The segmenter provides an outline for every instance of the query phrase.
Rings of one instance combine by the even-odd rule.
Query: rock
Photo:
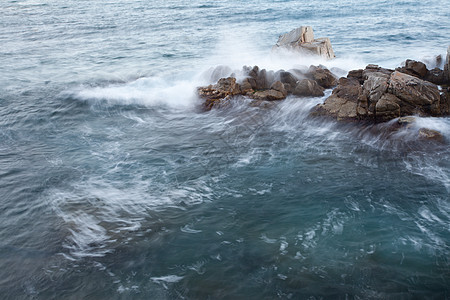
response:
[[[253,99],[258,100],[264,100],[269,101],[278,100],[282,100],[286,98],[286,97],[282,92],[272,89],[268,89],[270,90],[259,91],[255,92],[252,96]]]
[[[427,75],[425,76],[424,80],[431,82],[438,85],[441,85],[445,83],[445,71],[438,68],[434,68],[434,69],[428,71]]]
[[[440,94],[437,86],[433,84],[412,76],[396,71],[390,76],[389,83],[388,92],[398,97],[401,101],[402,115],[408,115],[416,113],[427,115],[436,116],[440,115]],[[413,111],[407,109],[408,106],[413,107]],[[402,109],[404,105],[405,109]]]
[[[281,81],[277,81],[275,82],[271,85],[270,89],[281,92],[282,93],[284,97],[286,97],[288,93],[287,92],[285,88],[283,83]]]
[[[416,122],[416,118],[412,116],[407,116],[405,117],[400,117],[397,121],[398,124],[402,126],[404,126],[408,128],[412,126]]]
[[[361,84],[365,83],[364,82],[363,75],[363,69],[359,69],[357,70],[352,70],[348,72],[347,77],[348,78],[353,78],[357,79],[360,83]]]
[[[309,78],[314,80],[322,87],[326,89],[331,88],[337,85],[337,80],[336,78],[328,69],[314,66],[311,66],[308,71],[308,76]]]
[[[444,139],[443,135],[439,132],[438,131],[426,128],[420,128],[419,131],[419,138],[423,139],[430,140],[438,142],[443,142],[444,140]]]
[[[386,93],[378,100],[375,106],[375,117],[377,122],[383,122],[391,120],[400,117],[400,105],[398,104],[400,101],[397,97],[391,94]]]
[[[421,62],[412,60],[406,60],[405,65],[404,67],[396,68],[396,72],[397,71],[413,76],[423,79],[427,75],[428,71],[428,70],[425,64]]]
[[[372,117],[375,113],[375,108],[379,99],[384,95],[388,88],[388,84],[389,76],[381,72],[371,72],[366,75],[362,76],[368,78],[364,81],[363,88],[363,95],[365,100],[366,98],[368,105],[368,115]]]
[[[321,56],[326,59],[331,59],[335,58],[335,55],[331,45],[330,39],[328,38],[319,38],[317,39],[316,39],[312,42],[306,43],[302,43],[300,46],[301,49],[306,50],[315,55]]]
[[[205,99],[204,106],[205,110],[209,110],[213,107],[221,103],[222,101],[230,99],[232,95],[233,96],[240,94],[241,92],[240,86],[236,82],[236,78],[232,77],[222,78],[214,85],[210,85],[205,87],[198,88],[198,92],[199,96]]]
[[[251,93],[255,92],[254,91],[251,84],[250,83],[248,78],[245,78],[240,85],[241,94],[245,95]]]
[[[304,79],[300,81],[299,81],[295,87],[293,94],[297,96],[314,96],[312,97],[320,96],[324,96],[324,92],[323,94],[324,89],[320,86],[318,84],[316,81],[309,79]]]
[[[301,27],[294,29],[288,33],[281,35],[278,40],[276,45],[279,46],[295,46],[296,43],[312,42],[314,39],[314,35],[313,30],[311,26],[301,26]]]
[[[354,78],[345,78],[343,77],[339,79],[339,84],[333,91],[331,96],[327,98],[323,104],[319,104],[313,111],[313,115],[326,115],[335,117],[339,120],[357,120],[366,115],[367,109],[364,102],[361,104],[360,98],[362,95],[362,88],[358,80]]]
[[[273,49],[276,49],[280,47],[299,51],[321,56],[326,59],[331,59],[335,57],[329,38],[322,38],[314,39],[314,35],[313,30],[310,26],[303,26],[293,30],[288,33],[281,35]]]

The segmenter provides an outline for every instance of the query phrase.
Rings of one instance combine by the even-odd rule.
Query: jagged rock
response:
[[[279,74],[279,78],[280,82],[284,84],[284,86],[285,90],[289,93],[292,93],[298,81],[298,80],[294,75],[289,72],[283,71],[282,70]]]
[[[397,71],[413,76],[423,79],[427,75],[428,71],[428,70],[425,64],[421,62],[413,60],[406,60],[405,65],[404,67],[396,68],[396,72]]]
[[[433,84],[410,75],[409,75],[396,71],[391,76],[389,82],[388,92],[396,96],[403,101],[401,105],[402,109],[402,115],[417,113],[427,115],[436,116],[440,115],[440,94],[437,86]],[[408,107],[409,105],[413,107],[415,111],[403,110],[403,106]]]
[[[358,80],[354,78],[345,78],[343,77],[339,79],[338,86],[333,91],[331,96],[327,98],[323,104],[319,104],[313,111],[313,115],[327,115],[335,117],[339,120],[356,120],[361,118],[361,116],[367,114],[367,108],[365,103],[361,103],[360,98],[362,95],[362,88]]]
[[[444,140],[444,139],[443,135],[439,132],[438,131],[426,128],[420,128],[418,134],[419,134],[419,138],[423,139],[430,140],[438,142],[443,142]]]
[[[240,94],[241,92],[240,86],[236,82],[236,78],[232,77],[222,78],[214,85],[210,85],[205,87],[198,88],[198,93],[200,97],[205,98],[204,106],[205,110],[209,110],[213,107],[224,101],[229,99],[233,96]]]
[[[363,84],[363,97],[367,100],[368,106],[368,115],[372,117],[375,113],[375,108],[379,99],[384,95],[388,88],[388,84],[389,76],[384,73],[380,72],[370,72],[366,74],[363,75],[366,79]]]
[[[440,109],[441,115],[449,115],[450,113],[450,107],[449,88],[448,88],[442,92],[440,96]]]
[[[386,93],[378,100],[375,106],[375,110],[376,120],[378,122],[382,122],[391,120],[400,117],[400,107],[399,103],[402,101],[395,96],[391,94]]]
[[[324,90],[316,81],[309,79],[304,79],[300,81],[299,81],[295,87],[293,94],[297,96],[312,96],[314,97],[319,96],[323,96],[324,94]]]
[[[327,59],[331,59],[335,57],[329,38],[322,38],[314,39],[314,35],[312,27],[308,26],[303,26],[293,30],[288,33],[281,35],[273,49],[280,47],[297,50],[312,54],[321,56]]]
[[[314,80],[322,87],[326,89],[331,88],[337,85],[337,81],[336,77],[332,74],[330,70],[321,67],[311,66],[308,71],[308,76],[309,78]]]

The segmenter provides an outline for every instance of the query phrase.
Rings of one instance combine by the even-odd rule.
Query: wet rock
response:
[[[358,80],[354,78],[345,78],[343,77],[339,79],[339,84],[333,91],[331,96],[327,98],[323,104],[319,104],[313,111],[313,115],[326,115],[334,117],[338,120],[357,120],[366,115],[367,111],[366,103],[360,100],[362,93],[362,88]]]
[[[443,135],[439,132],[438,131],[426,128],[420,128],[418,134],[421,139],[429,140],[439,142],[443,142],[444,140],[444,139]]]
[[[397,71],[413,76],[423,79],[424,79],[428,72],[428,70],[425,64],[419,61],[411,60],[406,60],[405,65],[404,67],[396,68],[396,72]]]
[[[240,86],[236,83],[236,78],[232,77],[222,78],[214,85],[210,85],[206,87],[202,87],[198,88],[198,92],[199,96],[205,99],[204,106],[203,104],[205,110],[210,110],[214,106],[218,105],[222,102],[231,98],[231,96],[239,95],[241,92]]]
[[[361,84],[365,83],[364,82],[363,75],[363,69],[359,69],[357,70],[352,70],[348,72],[347,77],[348,78],[353,78],[357,79],[360,83]]]
[[[284,97],[286,97],[288,93],[285,88],[283,83],[280,81],[276,81],[271,85],[270,89],[281,92]]]
[[[282,100],[286,98],[286,96],[281,92],[276,90],[270,89],[268,90],[260,91],[256,91],[252,96],[253,99],[260,100],[272,101],[275,100]]]
[[[387,92],[388,86],[389,75],[382,72],[370,72],[366,74],[362,76],[366,78],[363,85],[363,97],[367,100],[368,106],[368,115],[372,117],[375,113],[375,108],[379,99]]]
[[[444,70],[442,70],[438,68],[434,68],[434,69],[428,71],[427,75],[424,78],[424,80],[431,82],[438,85],[441,85],[445,83],[445,75]]]
[[[398,97],[402,101],[401,106],[407,108],[413,106],[415,112],[421,114],[435,116],[440,115],[440,94],[437,86],[431,83],[409,75],[396,71],[390,76],[389,83],[388,92]],[[413,113],[409,109],[404,111],[404,114],[409,114]]]
[[[326,59],[331,59],[335,57],[329,38],[322,38],[314,39],[314,35],[312,27],[308,26],[303,26],[293,30],[288,33],[281,35],[273,49],[281,48],[285,48],[295,50],[302,52],[321,56]]]
[[[332,74],[330,70],[321,67],[311,66],[308,71],[308,76],[309,78],[314,80],[322,87],[326,89],[331,88],[337,85],[337,78]]]
[[[315,97],[320,96],[324,96],[324,90],[316,81],[309,79],[303,79],[298,82],[294,89],[293,94],[297,96],[310,96]]]
[[[398,125],[403,126],[408,128],[412,126],[416,122],[416,118],[412,116],[408,116],[404,117],[400,117],[397,121]]]
[[[286,90],[288,93],[292,93],[298,81],[297,77],[296,77],[292,74],[290,72],[282,71],[279,74],[279,81],[284,84],[285,91]]]
[[[383,122],[391,120],[400,117],[401,113],[400,112],[400,107],[399,103],[402,101],[395,96],[391,94],[386,93],[378,100],[375,106],[375,111],[376,121],[379,122]]]

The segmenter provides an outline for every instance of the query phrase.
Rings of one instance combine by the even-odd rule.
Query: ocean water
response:
[[[145,1],[3,0],[0,7],[0,299],[450,299],[450,118],[420,118],[412,128],[391,132],[389,124],[364,127],[308,117],[310,109],[327,98],[301,98],[289,98],[270,109],[249,107],[246,100],[236,101],[227,109],[201,112],[195,87],[214,82],[213,69],[220,66],[224,77],[246,65],[276,70],[323,64],[342,77],[348,71],[372,63],[394,68],[407,58],[424,60],[430,68],[435,66],[434,56],[445,53],[450,41],[449,1],[306,1]],[[270,53],[279,35],[304,24],[314,27],[316,37],[330,36],[337,59],[327,62],[290,53]],[[417,138],[420,126],[439,130],[446,140],[442,143],[424,142]]]

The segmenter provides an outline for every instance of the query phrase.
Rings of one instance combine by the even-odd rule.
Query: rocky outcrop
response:
[[[359,120],[383,122],[403,116],[415,115],[424,116],[441,116],[448,115],[450,106],[447,88],[440,88],[434,83],[423,80],[430,72],[423,63],[408,60],[404,67],[393,70],[382,68],[375,65],[369,65],[363,70],[349,71],[347,78],[341,78],[338,85],[331,95],[323,104],[319,104],[313,111],[313,115],[326,115],[334,117],[339,120]]]
[[[253,99],[259,103],[262,101],[273,101],[282,100],[291,94],[301,97],[318,97],[324,95],[324,89],[335,86],[337,82],[336,78],[329,70],[322,66],[311,66],[308,70],[305,66],[304,71],[297,69],[290,72],[280,70],[276,72],[272,71],[268,71],[264,69],[260,70],[258,66],[252,67],[243,67],[242,73],[247,76],[239,84],[235,77],[220,78],[216,84],[198,88],[198,95],[204,99],[203,106],[204,110],[209,110],[214,107],[220,107],[226,105],[229,100],[241,96]],[[213,70],[212,74],[218,73]]]
[[[336,58],[329,38],[320,38],[314,39],[314,35],[312,27],[308,26],[303,26],[293,30],[288,33],[281,35],[273,49],[274,50],[281,47],[298,51],[309,54],[316,55],[320,56],[326,59],[331,59]]]

